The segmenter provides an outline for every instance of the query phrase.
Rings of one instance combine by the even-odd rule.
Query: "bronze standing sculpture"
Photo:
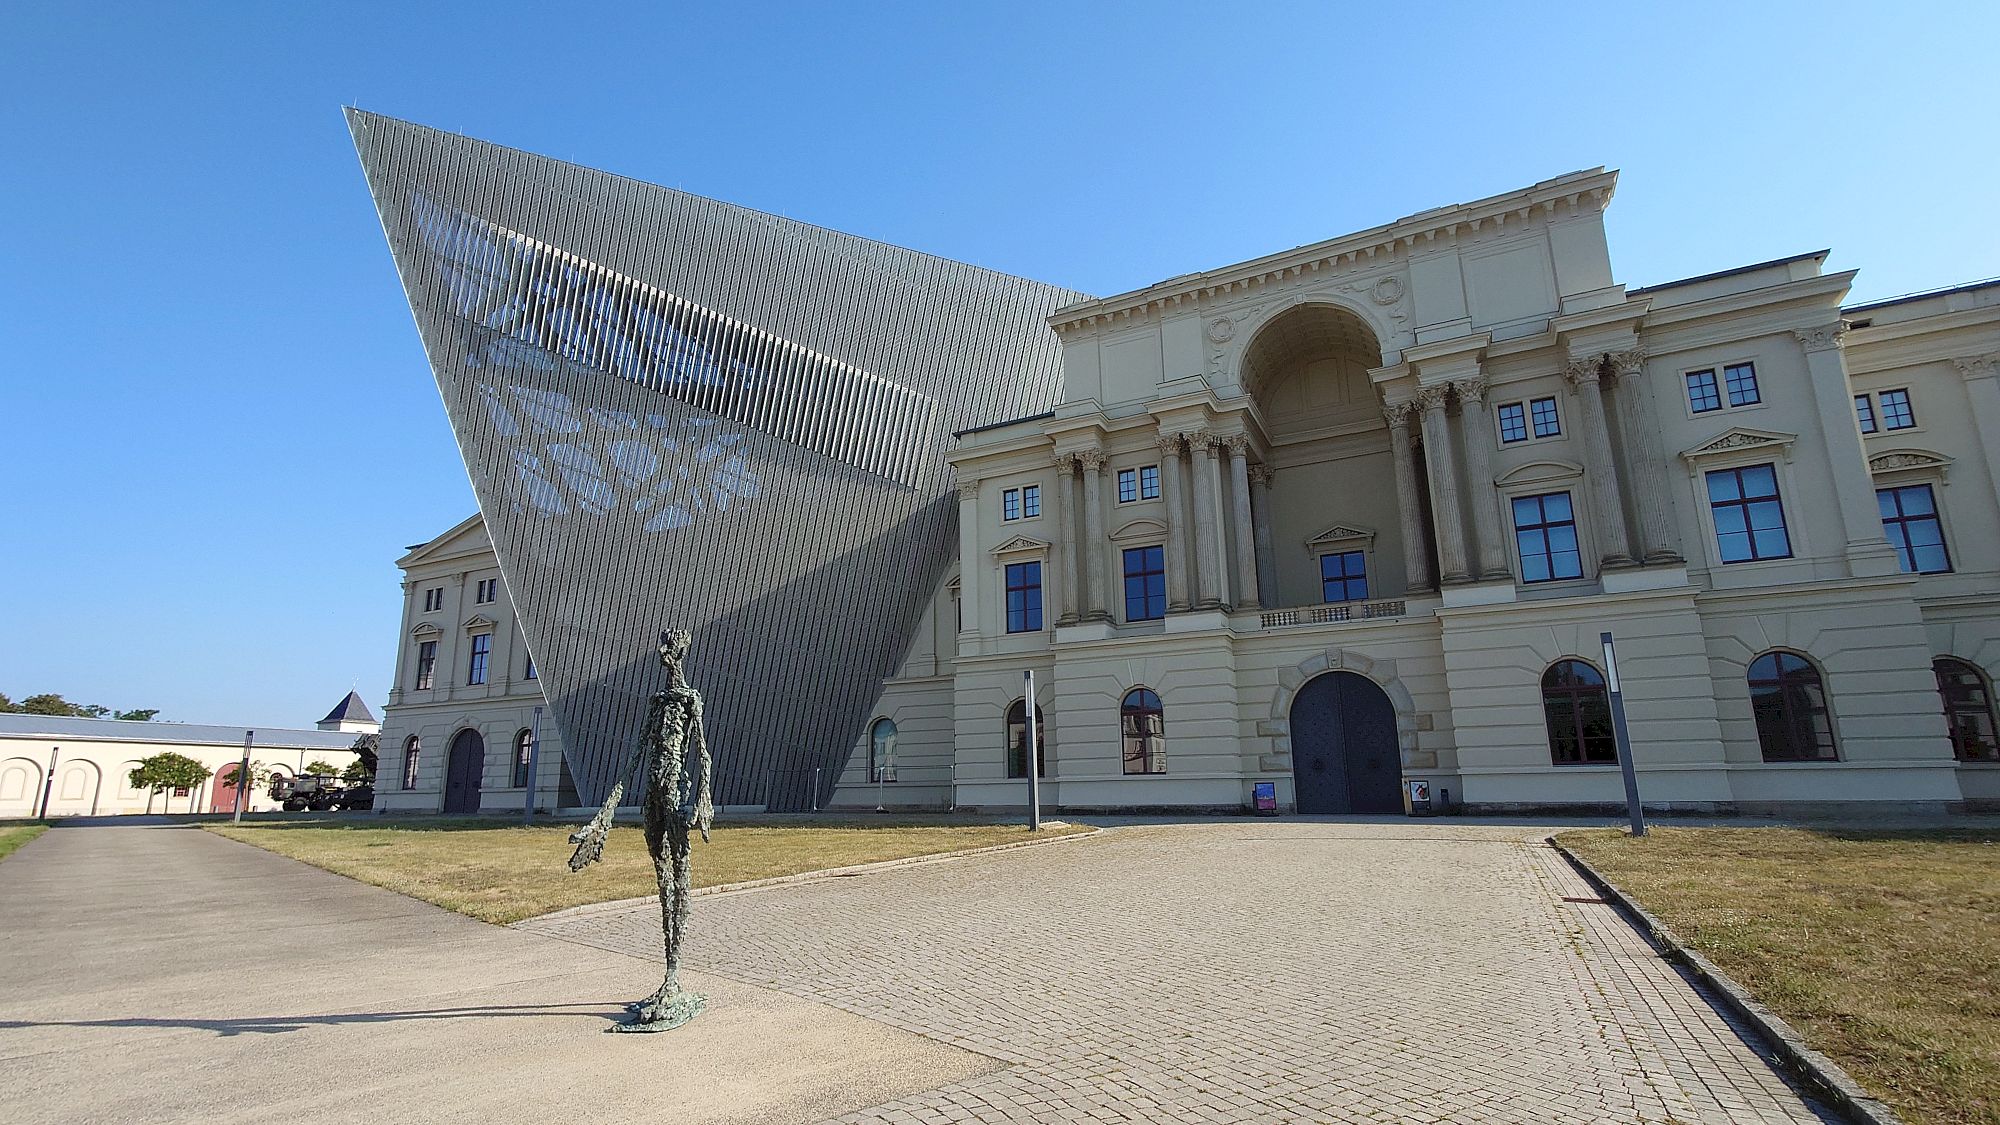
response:
[[[685,681],[684,663],[692,639],[688,631],[676,629],[660,634],[659,659],[666,672],[666,685],[652,696],[645,732],[624,775],[629,778],[642,760],[650,760],[645,805],[645,836],[658,881],[665,959],[665,978],[658,992],[626,1007],[634,1019],[607,1029],[616,1032],[653,1032],[669,1030],[689,1021],[705,1007],[706,997],[682,991],[678,979],[682,943],[689,912],[691,827],[698,829],[706,843],[713,818],[712,765],[702,726],[702,696]],[[621,779],[591,822],[569,838],[577,847],[569,861],[571,871],[579,871],[602,856],[608,830],[625,788]],[[696,772],[686,769],[689,751],[696,755]]]

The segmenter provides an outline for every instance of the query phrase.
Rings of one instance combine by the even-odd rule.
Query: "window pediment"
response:
[[[483,614],[476,614],[464,622],[463,627],[467,632],[475,632],[485,629],[492,629],[496,623],[493,619]]]
[[[1372,529],[1344,524],[1336,524],[1304,542],[1309,555],[1316,555],[1337,549],[1371,549],[1376,532]]]
[[[411,630],[411,637],[419,641],[437,639],[441,634],[441,630],[433,623],[426,621],[419,624]]]
[[[1776,454],[1788,461],[1797,435],[1745,427],[1737,427],[1681,453],[1680,457],[1692,468],[1705,460],[1744,454]]]
[[[1495,485],[1505,488],[1520,486],[1536,486],[1580,479],[1584,473],[1582,465],[1569,461],[1548,459],[1532,461],[1515,467],[1496,477],[1494,481]]]
[[[1007,539],[992,550],[991,554],[997,557],[1031,554],[1045,554],[1051,546],[1048,542],[1024,535],[1017,535]]]
[[[1164,540],[1168,533],[1168,527],[1164,522],[1154,519],[1141,517],[1128,521],[1110,535],[1110,539],[1115,542],[1132,542],[1139,541],[1156,542]]]
[[[1928,450],[1912,448],[1902,448],[1884,451],[1872,455],[1867,459],[1871,475],[1880,476],[1910,473],[1931,475],[1941,478],[1947,474],[1953,462],[1951,457]]]

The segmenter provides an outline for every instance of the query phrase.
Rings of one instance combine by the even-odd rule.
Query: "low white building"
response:
[[[325,761],[342,770],[358,759],[354,744],[373,724],[365,705],[352,693],[325,720],[335,725],[318,729],[250,729],[242,727],[48,716],[16,713],[0,713],[0,819],[9,818],[234,811],[235,788],[218,773],[241,762],[246,733],[251,734],[251,759],[275,775],[295,775],[312,762]],[[128,774],[145,758],[169,751],[197,760],[210,770],[210,776],[200,787],[155,793],[131,787]],[[246,811],[276,810],[265,785],[252,789]]]

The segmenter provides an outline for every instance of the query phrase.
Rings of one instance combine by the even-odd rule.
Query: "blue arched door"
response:
[[[1308,681],[1295,698],[1289,715],[1297,808],[1300,813],[1377,813],[1402,811],[1400,754],[1394,709],[1384,690],[1367,678],[1351,672],[1333,672]]]

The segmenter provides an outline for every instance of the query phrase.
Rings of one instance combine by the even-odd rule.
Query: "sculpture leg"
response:
[[[613,1025],[611,1032],[651,1032],[668,1030],[689,1021],[705,1007],[705,997],[682,991],[678,979],[682,941],[689,912],[690,872],[690,834],[685,819],[678,815],[658,818],[648,815],[647,838],[659,888],[666,970],[661,988],[645,1000],[627,1007],[636,1017],[629,1023]]]

